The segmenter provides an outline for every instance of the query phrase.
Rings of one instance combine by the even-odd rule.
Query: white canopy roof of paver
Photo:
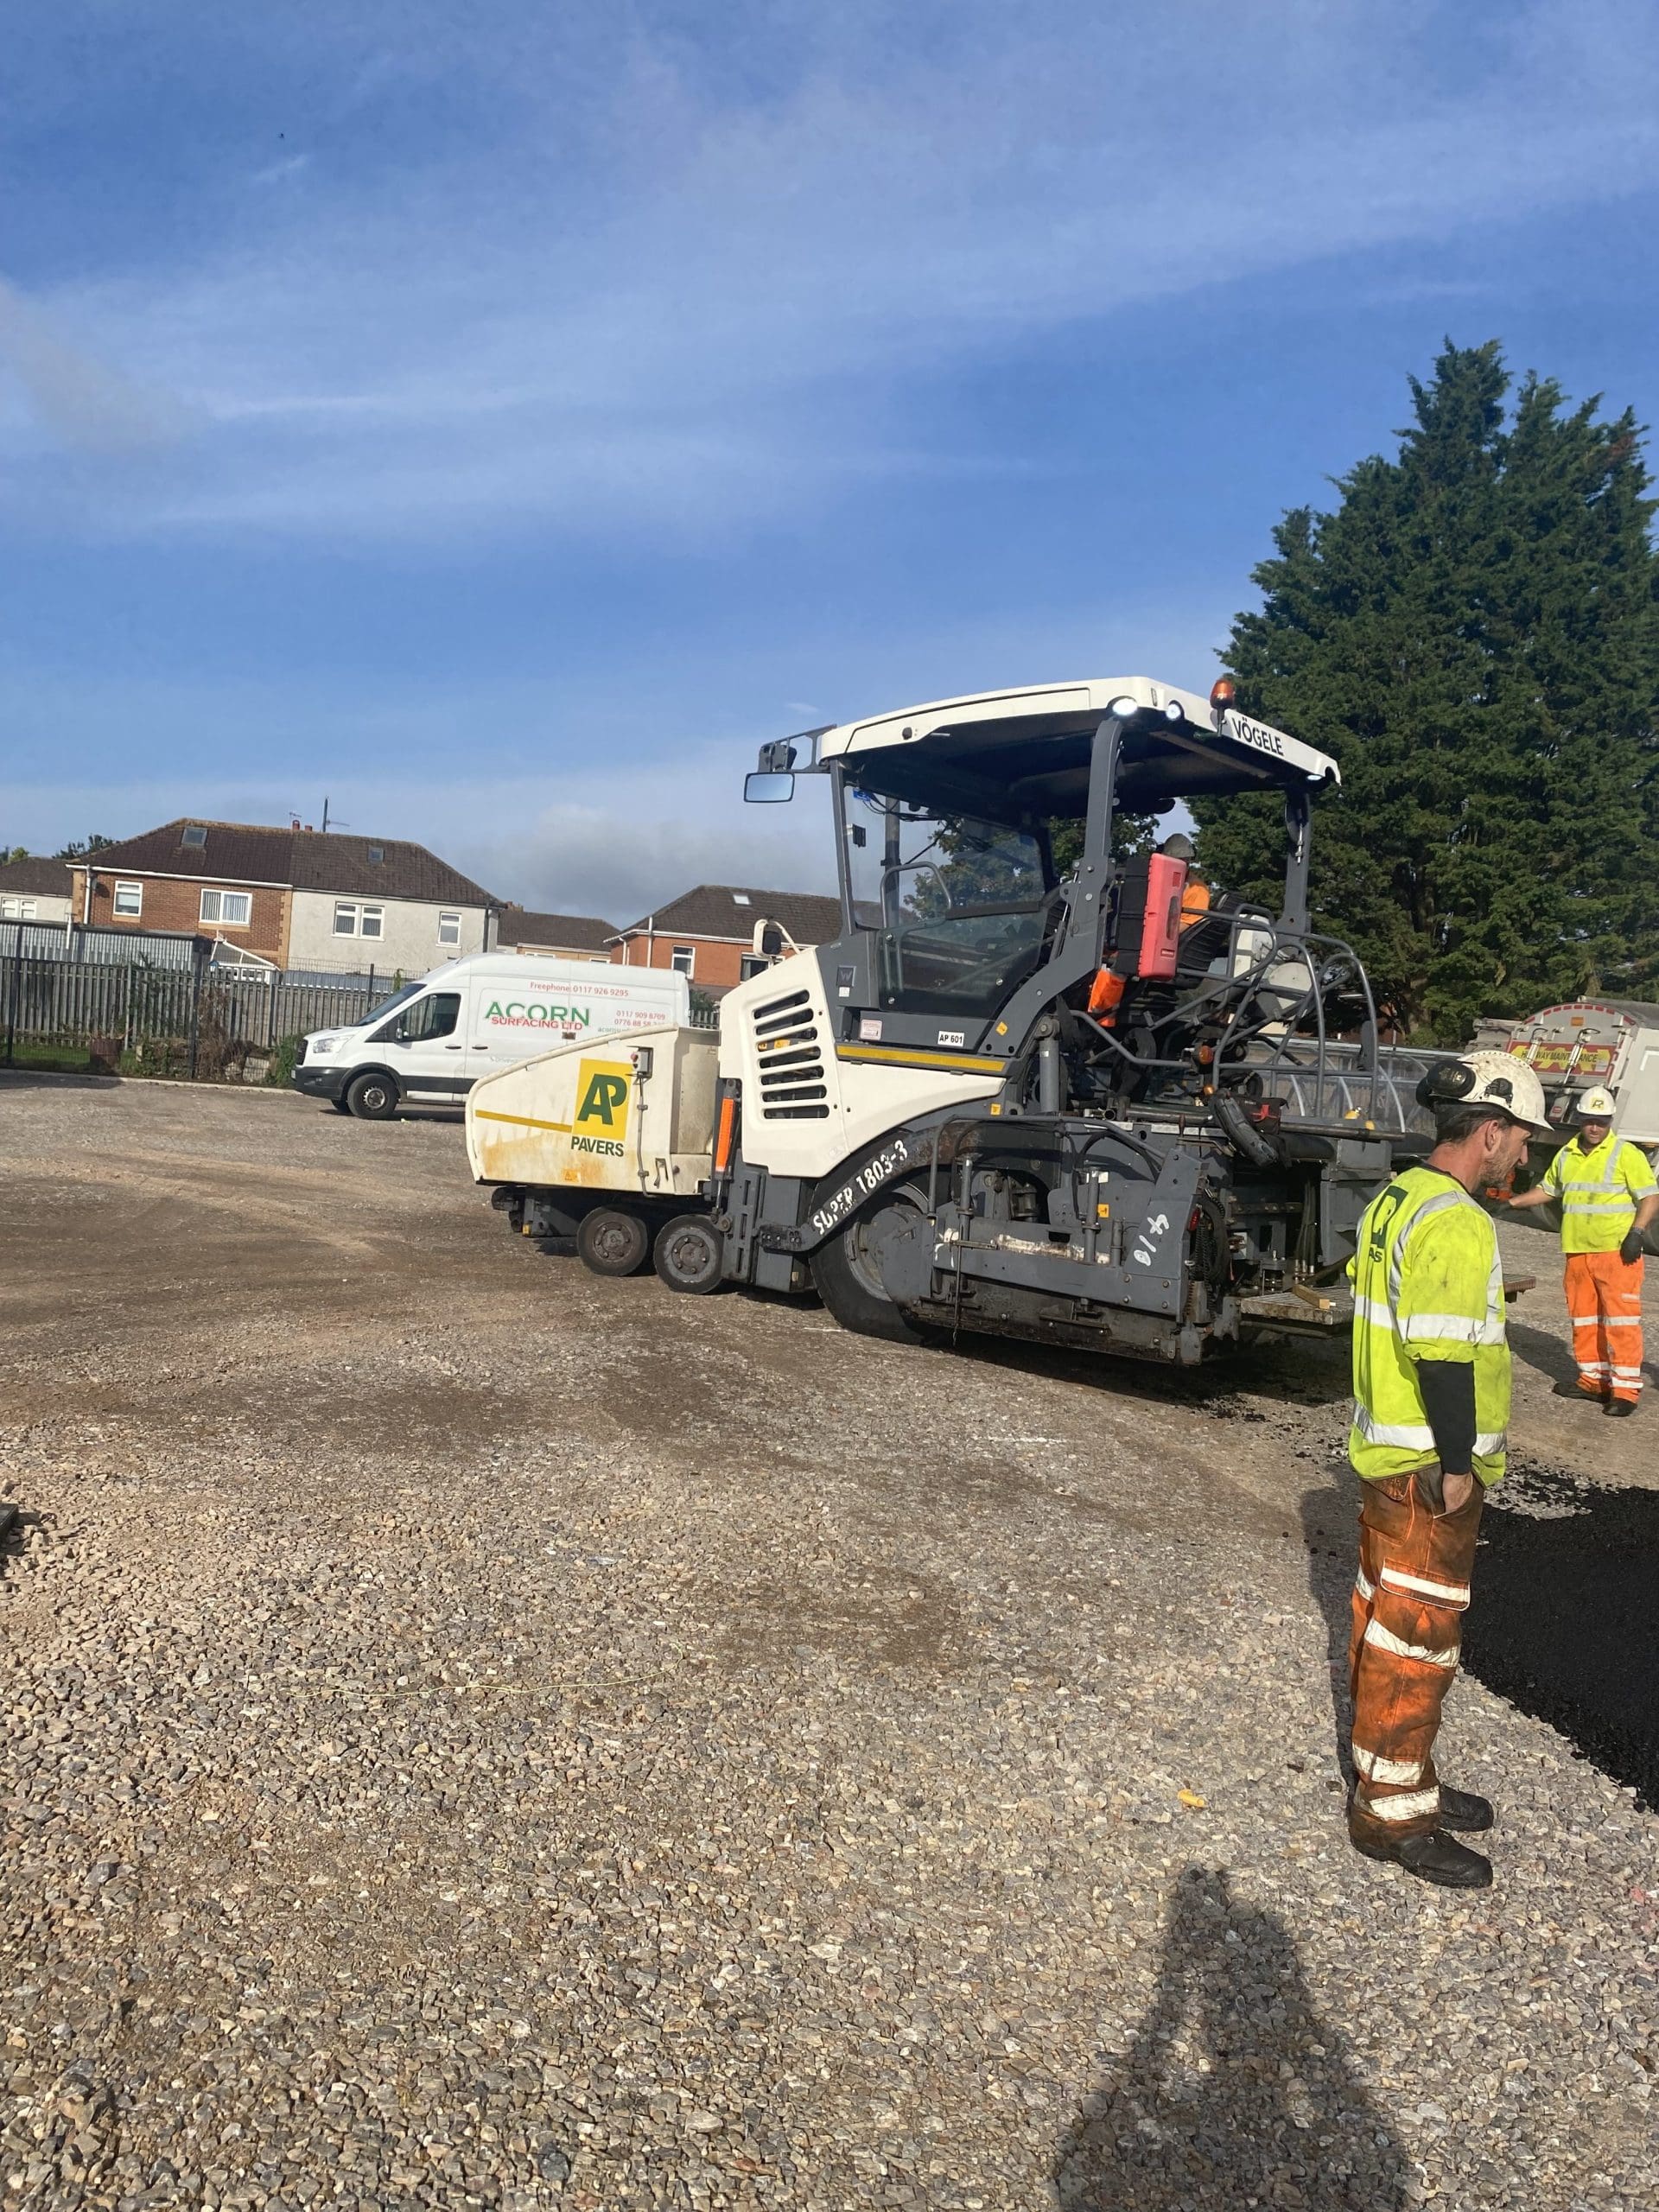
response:
[[[1217,712],[1205,696],[1139,676],[1084,680],[995,691],[917,706],[825,729],[817,738],[817,760],[868,755],[916,744],[931,736],[969,730],[976,724],[1001,724],[1014,736],[1017,726],[1028,723],[1033,738],[1088,727],[1103,717],[1112,702],[1127,697],[1161,715],[1173,703],[1182,709],[1185,724],[1171,725],[1173,736],[1184,727],[1206,747],[1219,746],[1259,776],[1268,763],[1273,781],[1338,784],[1340,772],[1334,760],[1303,742],[1229,708]]]

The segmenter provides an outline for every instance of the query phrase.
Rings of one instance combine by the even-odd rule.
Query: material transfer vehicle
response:
[[[836,830],[842,934],[747,980],[722,1000],[718,1046],[671,1027],[637,1034],[601,1057],[578,1044],[486,1079],[467,1101],[473,1172],[524,1236],[576,1235],[588,1264],[618,1274],[653,1264],[671,1289],[702,1294],[731,1284],[817,1294],[847,1327],[902,1340],[968,1332],[1051,1341],[1187,1364],[1262,1326],[1332,1329],[1347,1317],[1339,1277],[1363,1208],[1398,1158],[1430,1148],[1433,1122],[1413,1095],[1423,1064],[1380,1051],[1372,991],[1353,949],[1308,921],[1311,804],[1339,780],[1332,759],[1237,710],[1226,679],[1205,696],[1135,677],[979,694],[804,733],[764,746],[745,797],[785,801],[803,773],[829,780]],[[1179,836],[1151,850],[1142,826],[1190,798],[1246,791],[1282,796],[1285,866],[1277,911],[1198,886]],[[1054,836],[1065,825],[1077,857],[1057,867]]]
[[[293,1078],[295,1088],[364,1119],[388,1119],[404,1101],[456,1105],[482,1076],[542,1052],[554,1041],[575,1041],[690,1019],[690,986],[683,976],[665,970],[632,969],[602,963],[485,951],[446,963],[389,995],[359,1023],[306,1034]]]

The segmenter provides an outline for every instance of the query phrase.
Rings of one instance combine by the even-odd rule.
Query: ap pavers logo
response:
[[[632,1073],[630,1064],[582,1058],[578,1071],[577,1103],[571,1140],[572,1150],[621,1158],[624,1154]]]

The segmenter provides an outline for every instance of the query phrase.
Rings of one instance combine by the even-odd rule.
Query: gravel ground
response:
[[[1460,1900],[1356,1858],[1343,1836],[1330,1655],[1353,1563],[1339,1362],[1291,1351],[1194,1381],[1022,1353],[922,1354],[852,1339],[810,1307],[754,1299],[673,1300],[652,1281],[605,1282],[512,1239],[469,1184],[454,1121],[353,1124],[288,1096],[4,1082],[3,1480],[24,1521],[0,1576],[10,1726],[0,1762],[6,1873],[0,1955],[0,2156],[10,2206],[963,2207],[1624,2208],[1653,2203],[1659,1821],[1547,1723],[1466,1679],[1452,1696],[1448,1770],[1499,1801],[1496,1891]],[[1551,1410],[1546,1350],[1522,1348],[1522,1442],[1538,1462],[1494,1525],[1577,1526],[1576,1477],[1609,1472],[1605,1428]]]

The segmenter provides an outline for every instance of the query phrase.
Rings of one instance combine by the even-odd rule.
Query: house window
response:
[[[181,835],[181,845],[187,849],[205,849],[207,839],[207,828],[197,825],[192,825],[185,827]]]
[[[342,937],[360,937],[366,939],[380,939],[384,935],[384,908],[378,906],[359,904],[356,902],[337,902],[334,908],[333,934]]]
[[[380,939],[384,934],[384,909],[378,906],[365,905],[360,909],[359,933],[364,939]]]
[[[749,954],[741,957],[740,963],[741,980],[747,981],[758,975],[764,973],[772,963],[763,956]]]
[[[442,947],[459,948],[461,941],[461,914],[458,912],[439,912],[437,935],[439,945]]]
[[[334,933],[337,936],[353,937],[357,934],[359,909],[355,904],[340,902],[335,904],[334,918]]]
[[[114,885],[113,912],[115,917],[134,918],[141,917],[143,903],[143,886],[141,882],[118,881]]]
[[[370,864],[378,865],[384,863],[385,849],[383,845],[371,843],[367,849],[367,860]]]
[[[36,918],[36,901],[13,896],[0,899],[0,918],[19,920],[32,920]]]
[[[690,945],[674,945],[671,950],[671,966],[674,972],[690,977],[694,975],[695,947]]]
[[[204,889],[200,894],[200,916],[201,922],[222,926],[247,927],[251,922],[251,893],[216,889]]]

